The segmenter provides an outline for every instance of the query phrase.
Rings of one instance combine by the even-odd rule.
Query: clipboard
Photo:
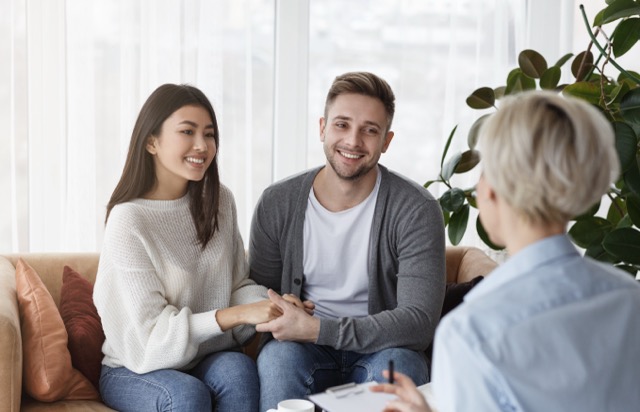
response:
[[[327,412],[351,412],[358,411],[381,412],[388,401],[396,398],[396,395],[371,391],[369,387],[378,383],[373,381],[360,384],[352,383],[331,387],[325,392],[309,395],[309,399]]]

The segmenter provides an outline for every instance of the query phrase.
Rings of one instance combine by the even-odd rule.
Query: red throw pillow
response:
[[[69,351],[67,347],[68,338],[63,321],[52,297],[38,274],[33,268],[20,258],[16,265],[16,291],[20,314],[23,350],[23,378],[24,390],[35,399],[46,402],[50,402],[66,399],[70,400],[84,399],[99,400],[99,394],[83,374],[73,368]]]
[[[99,380],[103,355],[101,350],[105,337],[97,310],[92,300],[93,284],[79,274],[69,266],[65,266],[63,272],[63,281],[61,290],[60,311],[68,336],[68,346],[73,366],[85,375],[94,386],[99,390]]]

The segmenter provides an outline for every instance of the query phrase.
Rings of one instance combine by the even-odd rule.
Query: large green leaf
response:
[[[473,169],[480,161],[480,152],[476,150],[470,150],[463,152],[460,160],[455,168],[454,173],[461,174]]]
[[[629,228],[633,226],[633,222],[631,220],[628,214],[626,214],[618,223],[616,226],[616,229],[621,228]]]
[[[484,109],[494,107],[495,102],[495,98],[494,89],[487,87],[481,87],[483,88],[476,89],[471,95],[467,97],[466,102],[468,106],[474,109]]]
[[[640,14],[640,3],[633,0],[616,0],[611,3],[597,15],[594,21],[594,26],[600,26],[614,21],[621,18],[628,17]]]
[[[632,90],[625,94],[621,101],[620,106],[620,110],[623,117],[627,122],[636,124],[640,124],[640,87]]]
[[[540,78],[547,69],[548,65],[545,59],[541,54],[534,50],[529,49],[522,51],[519,55],[518,60],[519,66],[523,73],[532,78]]]
[[[542,74],[540,81],[540,87],[543,89],[555,89],[557,86],[561,77],[561,69],[556,66],[552,66]]]
[[[489,236],[484,227],[479,216],[476,219],[476,230],[479,236],[484,243],[492,249],[495,250],[500,250],[504,249],[504,248],[495,244],[490,240]]]
[[[440,164],[441,169],[442,168],[451,143],[453,137],[457,129],[458,125],[456,125],[451,131],[444,148]]]
[[[599,11],[594,18],[594,20],[592,26],[597,27],[595,26],[600,26],[602,23],[604,13],[604,9],[603,9]],[[606,1],[609,2],[609,0]]]
[[[619,82],[623,82],[621,81],[626,80],[630,81],[630,86],[635,87],[635,82],[631,79],[624,73],[621,72],[618,76],[617,81]],[[631,70],[627,70],[625,71],[636,78],[640,78],[640,73]]]
[[[572,56],[573,58],[573,53],[567,53],[558,60],[554,66],[558,67],[559,68],[563,66]]]
[[[608,234],[605,237],[602,244],[605,250],[612,255],[622,260],[622,261],[634,264],[640,264],[640,231],[630,228],[620,228],[612,231]]]
[[[629,92],[630,88],[629,83],[623,81],[618,84],[611,92],[609,95],[609,100],[606,105],[612,105],[616,103],[620,103],[625,94]]]
[[[479,134],[481,127],[484,122],[491,114],[485,114],[474,121],[469,131],[467,141],[470,149],[474,149],[477,145]]]
[[[466,230],[468,222],[469,214],[469,205],[465,204],[458,212],[454,212],[451,216],[448,227],[448,233],[450,242],[454,245],[458,245],[462,239]]]
[[[465,191],[467,201],[470,205],[472,207],[477,209],[477,203],[476,198],[475,187],[472,188]]]
[[[585,255],[595,259],[603,262],[614,263],[620,262],[620,259],[612,255],[606,251],[601,243],[597,243],[589,246],[585,251]]]
[[[587,75],[589,73],[592,71],[594,58],[593,59],[593,54],[589,51],[583,51],[577,55],[574,59],[572,63],[571,68],[572,73],[578,82],[582,81]]]
[[[616,148],[620,162],[622,172],[628,170],[632,165],[636,164],[636,154],[638,146],[638,140],[634,131],[629,125],[623,122],[615,122],[613,123],[615,131]]]
[[[572,226],[568,232],[574,243],[583,248],[587,248],[593,244],[602,242],[606,234],[610,232],[613,228],[612,224],[607,220],[600,217],[594,217],[596,216],[579,220]]]
[[[601,90],[599,85],[594,83],[586,82],[577,82],[566,86],[563,90],[563,94],[572,96],[580,98],[589,102],[593,104],[598,105],[601,97]]]
[[[627,211],[629,216],[631,220],[635,226],[640,227],[640,197],[634,196],[629,196],[627,199]]]
[[[465,194],[463,190],[459,188],[453,188],[443,193],[439,200],[441,208],[446,212],[456,212],[460,210],[464,204],[466,198]]]
[[[640,37],[640,18],[630,18],[619,23],[614,32],[613,42],[613,48],[614,56],[617,57],[624,55],[629,50],[633,47]]]
[[[640,159],[636,158],[636,164],[631,166],[624,174],[624,181],[627,188],[631,190],[635,195],[640,196],[640,167],[639,165]]]
[[[619,197],[613,198],[608,210],[607,215],[607,219],[612,225],[617,226],[622,218],[627,214],[626,207],[626,203],[623,198]]]
[[[443,211],[443,214],[444,226],[447,227],[450,219],[450,213],[448,212]]]
[[[462,156],[462,153],[458,152],[447,161],[442,168],[441,175],[442,179],[448,181],[454,173],[457,166]]]
[[[532,78],[526,75],[519,69],[515,69],[510,73],[505,91],[505,95],[513,94],[528,90],[534,90],[536,87],[535,80]]]

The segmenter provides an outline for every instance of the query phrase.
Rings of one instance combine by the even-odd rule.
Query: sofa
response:
[[[95,279],[99,257],[99,253],[26,253],[16,254],[0,255],[0,412],[37,411],[112,411],[98,400],[66,400],[51,402],[43,402],[32,399],[23,390],[23,348],[20,313],[16,291],[16,265],[20,257],[37,272],[56,304],[60,304],[63,268],[68,265],[92,283]],[[497,264],[478,248],[470,247],[448,246],[446,254],[447,283],[451,285],[467,283],[480,276],[487,275]],[[254,356],[257,339],[253,339],[251,344],[244,349],[249,355]]]

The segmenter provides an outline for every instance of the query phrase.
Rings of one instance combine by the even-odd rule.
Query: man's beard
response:
[[[338,162],[336,161],[336,157],[341,155],[337,151],[333,152],[331,148],[325,146],[325,154],[329,164],[338,177],[344,180],[353,181],[359,180],[361,178],[373,169],[376,165],[376,163],[370,164],[363,164],[358,167],[355,171],[350,174],[343,173],[339,168]]]

